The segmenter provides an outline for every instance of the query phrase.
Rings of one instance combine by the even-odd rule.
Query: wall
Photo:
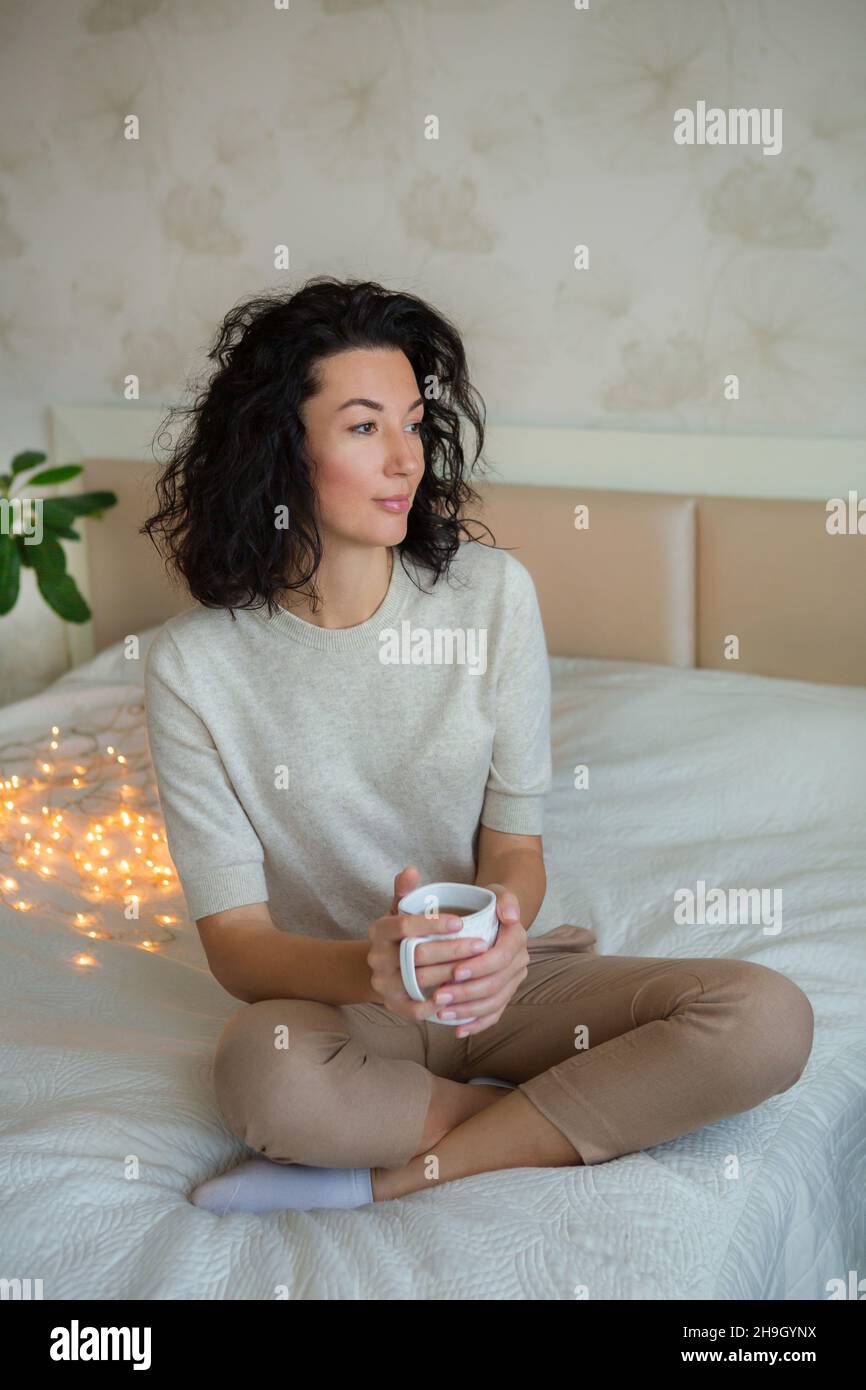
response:
[[[138,374],[145,404],[170,403],[202,364],[214,325],[237,298],[322,272],[370,277],[425,295],[462,327],[476,383],[495,422],[607,428],[823,436],[866,435],[862,233],[866,171],[866,5],[847,0],[590,0],[589,8],[514,0],[326,0],[279,9],[269,0],[34,0],[0,6],[0,48],[5,54],[0,92],[0,263],[2,267],[0,471],[19,449],[46,447],[48,406],[121,404],[125,375]],[[6,700],[39,688],[66,665],[64,630],[29,583],[15,611],[0,622]],[[776,155],[754,145],[676,145],[673,112],[701,101],[710,106],[782,109],[782,148]],[[726,399],[721,385],[728,372],[740,376],[740,399]],[[289,273],[274,271],[274,247],[285,243],[290,253]],[[140,139],[124,140],[122,123],[131,112],[140,120]],[[589,268],[573,266],[577,244],[589,247]],[[424,138],[429,116],[439,118],[438,140]]]

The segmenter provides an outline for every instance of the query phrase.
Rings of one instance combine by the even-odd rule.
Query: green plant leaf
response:
[[[66,505],[66,499],[62,498],[51,498],[43,500],[43,520],[46,524],[50,521],[59,524],[68,525],[75,517],[74,509]]]
[[[30,451],[24,451],[15,456],[12,460],[11,466],[12,476],[16,475],[46,461],[47,456],[44,452]]]
[[[66,573],[66,558],[61,545],[57,540],[50,536],[45,538],[39,546],[32,547],[34,554],[32,562],[40,592],[48,604],[66,622],[85,623],[91,616],[91,610],[80,593],[73,578]]]
[[[43,531],[48,531],[52,535],[59,539],[81,541],[81,535],[70,526],[66,525],[59,521],[53,522],[49,522],[43,515]]]
[[[64,574],[66,570],[66,556],[60,543],[54,537],[44,537],[40,544],[28,547],[33,553],[33,567],[46,577],[51,577]]]
[[[81,465],[66,465],[46,470],[36,474],[27,480],[27,486],[37,483],[50,484],[61,483],[79,475],[83,471]]]
[[[0,616],[10,612],[18,599],[20,587],[20,556],[15,537],[0,532]]]
[[[113,492],[105,491],[74,494],[46,500],[43,506],[63,509],[70,519],[74,516],[86,516],[91,514],[98,513],[117,504],[117,495]]]
[[[66,574],[44,581],[37,571],[37,582],[41,593],[53,610],[66,622],[85,623],[91,618],[91,610],[78,589],[72,576]]]
[[[12,480],[12,476],[9,474],[2,474],[0,477],[0,489],[7,490]]]

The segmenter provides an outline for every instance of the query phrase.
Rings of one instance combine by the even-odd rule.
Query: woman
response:
[[[484,431],[458,331],[423,300],[370,283],[317,277],[295,293],[258,297],[228,313],[211,355],[219,364],[157,486],[160,508],[143,529],[166,540],[168,556],[197,604],[164,624],[148,653],[146,685],[149,734],[170,851],[215,978],[244,1005],[221,1034],[213,1071],[217,1100],[228,1127],[258,1154],[197,1189],[192,1201],[213,1211],[358,1206],[493,1169],[599,1163],[670,1139],[751,1107],[795,1084],[811,1051],[813,1018],[808,999],[790,979],[764,966],[739,960],[598,957],[586,929],[559,925],[546,879],[541,835],[543,798],[550,785],[549,666],[537,599],[530,574],[514,556],[471,536],[461,516],[477,496],[465,477],[482,454]],[[445,918],[435,923],[443,940],[419,946],[416,961],[425,1003],[411,1001],[400,976],[399,945],[403,935],[431,935],[430,919],[398,914],[397,901],[421,882],[477,882],[495,891],[500,929],[493,947],[473,955],[471,939],[449,942]],[[478,446],[468,469],[461,442],[461,418],[473,425]],[[477,1021],[443,1027],[434,1018]]]

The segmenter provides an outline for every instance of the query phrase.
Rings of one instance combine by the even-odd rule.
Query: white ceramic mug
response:
[[[424,1002],[427,998],[419,986],[415,970],[415,949],[423,942],[440,941],[465,937],[476,937],[484,940],[489,949],[498,935],[499,923],[496,907],[496,895],[492,890],[473,885],[451,882],[440,882],[419,886],[399,901],[398,910],[405,913],[420,914],[438,915],[440,906],[473,910],[470,915],[463,917],[461,930],[426,936],[408,937],[401,940],[400,953],[401,976],[406,990],[410,997],[418,1002]],[[439,1023],[445,1026],[456,1026],[477,1021],[473,1018],[441,1019],[434,1016],[424,1021]]]

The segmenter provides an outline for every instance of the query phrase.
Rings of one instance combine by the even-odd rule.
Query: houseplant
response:
[[[68,495],[47,499],[27,499],[31,514],[34,507],[41,516],[41,537],[38,541],[25,539],[22,521],[15,523],[12,502],[25,500],[21,490],[38,484],[44,486],[66,482],[83,472],[78,464],[64,465],[33,473],[46,459],[45,453],[25,451],[12,458],[10,473],[0,474],[0,616],[8,614],[19,598],[21,566],[32,568],[41,594],[52,609],[66,622],[83,623],[90,619],[92,612],[66,568],[66,556],[60,540],[81,540],[72,523],[79,517],[99,517],[119,500],[114,492],[104,491]],[[26,508],[19,512],[19,518],[28,514]]]

